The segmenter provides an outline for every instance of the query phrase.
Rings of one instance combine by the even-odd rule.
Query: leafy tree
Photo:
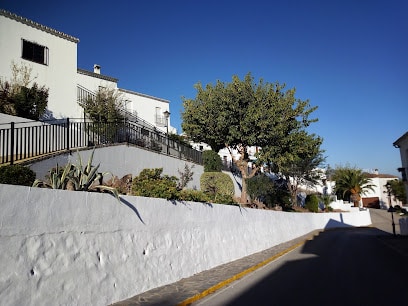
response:
[[[24,65],[17,65],[13,61],[11,66],[12,72],[12,77],[11,81],[4,81],[0,79],[0,112],[12,115],[23,117],[29,119],[37,120],[41,118],[46,111],[48,100],[48,89],[44,86],[40,86],[35,82],[31,85],[32,82],[31,75],[32,68]]]
[[[232,76],[232,83],[224,83],[218,80],[215,85],[208,84],[204,89],[200,82],[194,86],[198,92],[194,99],[183,98],[184,111],[182,115],[183,121],[182,126],[183,130],[193,141],[207,143],[215,151],[225,147],[229,149],[232,157],[232,150],[237,150],[240,157],[233,161],[241,173],[243,179],[242,184],[241,203],[247,203],[246,179],[253,177],[262,165],[272,161],[272,157],[276,157],[273,153],[282,151],[279,146],[290,143],[291,139],[317,119],[309,119],[309,115],[317,108],[309,106],[309,101],[303,101],[295,98],[295,89],[285,90],[285,86],[278,83],[267,83],[261,79],[257,85],[249,72],[241,81],[238,76]],[[252,171],[248,173],[248,165],[250,161],[247,153],[250,146],[262,147],[257,154],[257,161]]]
[[[85,100],[78,102],[88,117],[95,122],[111,122],[124,119],[122,112],[124,104],[121,94],[116,89],[110,88],[100,87],[94,96],[88,96]]]
[[[354,203],[354,206],[358,207],[361,199],[361,195],[365,194],[369,190],[373,190],[375,185],[371,184],[371,180],[361,169],[353,168],[347,166],[345,167],[337,167],[334,171],[332,178],[335,182],[335,191],[338,196],[343,199],[348,200]]]
[[[9,82],[5,81],[5,82],[0,79],[0,112],[3,113],[10,115],[16,115],[16,111],[14,105],[14,103],[11,92],[12,92],[12,86]]]
[[[191,144],[188,141],[184,135],[180,135],[172,133],[169,133],[168,136],[169,139],[177,142],[185,146],[185,147],[192,148]]]
[[[323,141],[323,139],[313,134],[309,134],[305,131],[300,131],[295,133],[286,139],[282,139],[281,146],[276,146],[276,142],[272,147],[266,146],[263,150],[270,154],[271,170],[281,178],[285,180],[291,196],[292,204],[297,206],[297,195],[300,185],[312,186],[318,183],[323,174],[322,171],[318,170],[319,168],[325,160],[323,153],[324,152],[320,147]]]
[[[389,185],[391,193],[394,197],[394,198],[399,200],[400,201],[404,204],[406,204],[407,199],[406,196],[406,192],[404,184],[404,182],[400,180],[396,179],[394,180],[390,180],[386,183],[389,184]]]
[[[123,106],[124,102],[121,93],[112,88],[99,87],[98,91],[96,93],[94,97],[90,95],[82,101],[79,101],[79,105],[83,108],[87,117],[97,124],[90,125],[89,128],[90,132],[100,135],[102,142],[115,142],[119,140],[120,135],[123,135],[123,127],[124,123]],[[152,143],[152,149],[156,150],[156,143]]]
[[[48,89],[45,88],[45,86],[40,87],[35,82],[31,88],[25,87],[21,87],[19,92],[14,96],[14,105],[17,115],[28,119],[37,120],[41,118],[45,111],[48,103]]]
[[[260,174],[253,177],[247,180],[247,190],[250,197],[252,201],[256,200],[261,202],[265,204],[269,207],[272,207],[273,201],[273,195],[275,191],[275,187],[273,181],[269,177],[264,174]]]
[[[204,167],[204,172],[221,172],[222,168],[222,163],[221,158],[218,154],[218,153],[212,150],[207,150],[203,152],[202,156]]]

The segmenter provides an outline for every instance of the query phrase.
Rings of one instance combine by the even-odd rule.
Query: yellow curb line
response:
[[[197,294],[192,297],[185,300],[176,305],[178,306],[185,306],[189,305],[194,302],[201,299],[210,294],[235,281],[267,264],[272,261],[286,254],[304,244],[308,240],[313,240],[311,239],[306,239],[305,241],[298,243],[283,251],[248,269],[241,272],[228,279],[221,282],[200,293]]]

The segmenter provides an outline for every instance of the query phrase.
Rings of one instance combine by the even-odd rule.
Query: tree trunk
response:
[[[258,167],[253,168],[251,173],[248,176],[248,161],[245,155],[246,155],[246,148],[247,147],[243,146],[238,149],[240,156],[238,160],[235,160],[233,156],[232,151],[227,145],[226,147],[228,148],[233,162],[237,167],[240,170],[242,179],[242,185],[240,201],[241,204],[247,204],[248,201],[247,196],[247,185],[245,180],[253,177],[259,169]]]
[[[351,193],[350,200],[354,203],[354,207],[359,207],[359,203],[361,198],[359,194],[355,193],[353,193],[352,195]]]
[[[247,193],[246,180],[245,182],[246,178],[245,179],[243,175],[242,176],[242,187],[241,194],[240,203],[245,204],[247,203]],[[241,173],[242,175],[242,172]]]

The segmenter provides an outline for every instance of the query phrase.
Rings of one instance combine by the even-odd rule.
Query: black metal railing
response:
[[[111,145],[124,143],[144,148],[153,152],[165,154],[197,163],[202,165],[202,153],[168,137],[166,134],[145,122],[137,122],[124,119],[110,122],[94,122],[84,119],[59,119],[61,120],[44,121],[40,122],[36,121],[0,124],[0,164],[13,164],[19,161],[40,157],[59,152],[69,152],[73,149]]]

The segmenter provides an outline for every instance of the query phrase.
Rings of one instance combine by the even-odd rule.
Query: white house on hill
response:
[[[171,127],[170,122],[166,120],[164,113],[169,111],[170,101],[139,93],[131,90],[118,88],[118,78],[101,74],[101,65],[95,65],[92,71],[77,68],[77,46],[79,39],[25,18],[4,10],[0,10],[0,77],[4,80],[10,80],[12,76],[11,67],[13,63],[19,66],[26,66],[32,69],[31,76],[40,86],[44,85],[49,89],[48,110],[54,118],[84,118],[83,110],[76,101],[82,97],[95,94],[100,87],[112,88],[118,91],[123,99],[126,111],[136,115],[148,123],[164,131],[166,130],[166,125],[169,124],[169,130],[175,133],[176,129]]]

